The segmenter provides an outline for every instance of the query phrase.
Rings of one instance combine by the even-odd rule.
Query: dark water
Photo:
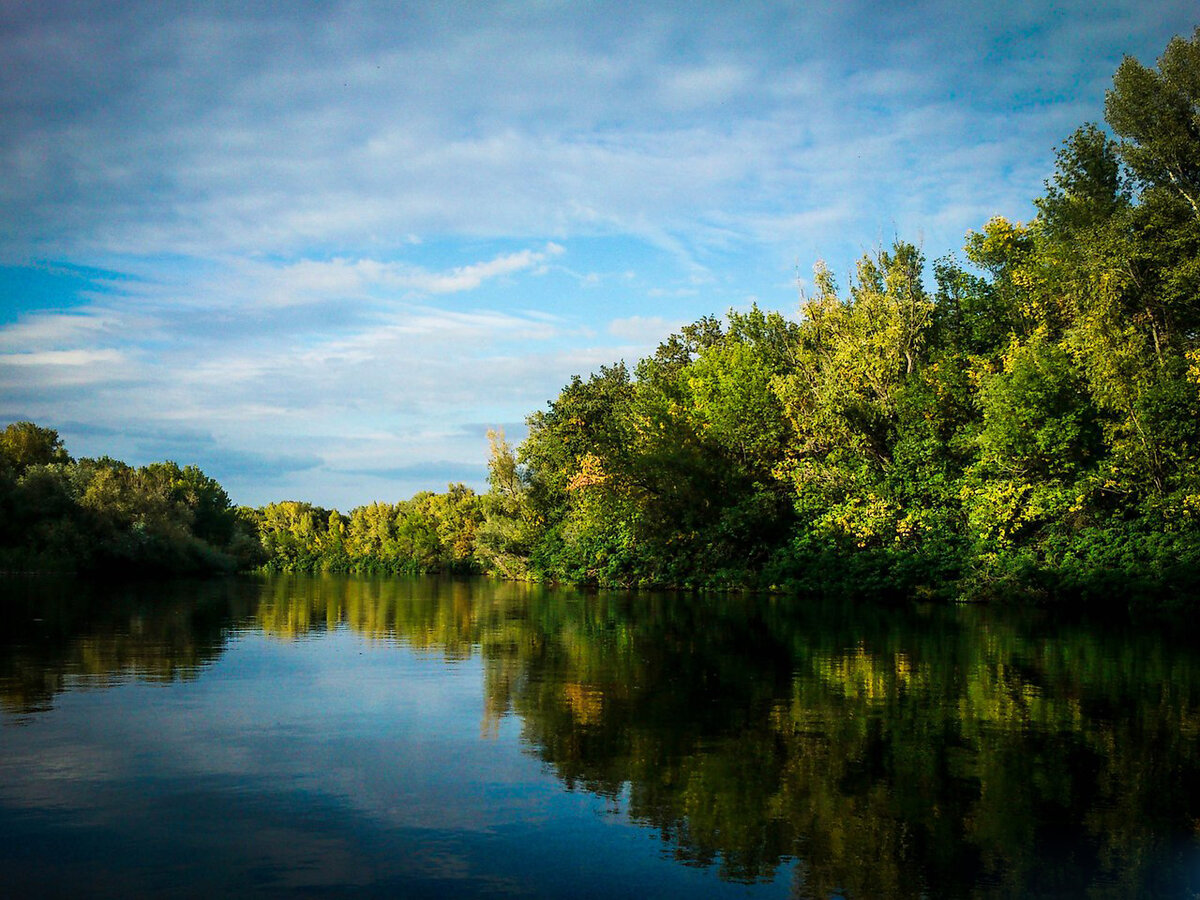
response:
[[[886,608],[764,599],[592,594],[483,582],[328,578],[97,587],[75,582],[0,582],[0,896],[397,896],[1193,897],[1200,891],[1200,654],[1194,635],[1175,627],[1068,623],[989,608]]]

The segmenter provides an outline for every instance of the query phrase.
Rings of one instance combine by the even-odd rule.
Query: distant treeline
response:
[[[136,468],[109,458],[72,460],[55,430],[27,422],[15,422],[0,432],[0,572],[38,572],[201,573],[264,568],[271,571],[409,573],[485,571],[476,554],[476,532],[482,523],[486,501],[464,485],[451,485],[443,495],[426,492],[394,505],[377,503],[355,509],[347,516],[302,502],[286,501],[259,508],[234,507],[223,487],[196,467],[163,462]]]
[[[55,430],[17,421],[0,433],[0,571],[146,571],[172,573],[231,571],[257,564],[260,554],[254,526],[235,510],[223,488],[193,465],[183,468],[169,461],[136,468],[110,458],[72,460]]]
[[[476,554],[476,534],[483,521],[483,499],[471,489],[458,484],[448,486],[446,493],[420,492],[409,500],[394,504],[376,503],[355,508],[347,515],[295,501],[272,503],[261,509],[243,511],[258,531],[264,567],[269,571],[367,573],[376,574],[481,573],[485,570]]]
[[[1153,70],[1126,58],[1105,101],[1109,132],[1085,124],[1065,141],[1035,218],[1024,225],[995,218],[966,237],[965,264],[946,257],[933,263],[934,288],[925,284],[926,259],[905,241],[863,258],[844,290],[821,263],[796,320],[755,308],[687,325],[630,370],[623,362],[570,382],[545,410],[529,416],[529,436],[516,450],[493,434],[487,495],[459,486],[397,504],[360,507],[347,516],[295,502],[233,512],[220,488],[196,470],[166,465],[133,470],[107,460],[72,463],[42,455],[5,464],[1,501],[25,512],[5,519],[4,540],[56,554],[84,533],[101,535],[94,558],[111,563],[145,552],[160,562],[228,561],[301,571],[464,571],[619,586],[831,588],[979,596],[1180,597],[1200,586],[1200,79],[1200,28],[1190,40],[1174,38]]]

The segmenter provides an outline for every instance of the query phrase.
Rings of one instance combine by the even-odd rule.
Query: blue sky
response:
[[[74,455],[198,464],[242,504],[297,498],[343,509],[460,481],[483,488],[488,426],[520,439],[526,414],[545,405],[569,378],[622,358],[634,362],[682,323],[751,304],[795,314],[799,285],[819,258],[844,277],[857,257],[899,237],[920,243],[930,259],[959,250],[966,232],[995,215],[1027,220],[1053,164],[1054,149],[1079,123],[1102,120],[1104,93],[1124,53],[1151,64],[1171,37],[1200,25],[1194,2],[926,3],[446,3],[0,3],[0,422],[29,419],[58,430]]]

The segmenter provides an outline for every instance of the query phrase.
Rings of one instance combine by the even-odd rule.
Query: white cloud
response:
[[[549,259],[562,253],[563,247],[552,242],[541,251],[526,250],[497,257],[489,261],[457,268],[445,273],[429,273],[417,271],[410,271],[396,275],[397,284],[434,294],[454,293],[476,289],[486,280],[531,269],[536,273],[542,271],[541,266]]]
[[[75,349],[77,350],[46,351],[0,355],[0,365],[23,366],[48,366],[55,367],[66,366],[70,367],[87,366],[124,361],[122,354],[114,350],[95,350]]]
[[[0,348],[15,351],[30,351],[36,349],[52,349],[85,341],[91,342],[107,334],[111,334],[118,325],[117,318],[102,310],[84,310],[67,314],[47,313],[37,313],[29,315],[0,329]]]
[[[281,307],[349,300],[364,300],[383,290],[404,296],[454,294],[476,290],[486,282],[521,273],[544,274],[546,262],[564,252],[562,245],[550,242],[539,249],[526,249],[496,256],[484,261],[437,271],[402,262],[388,262],[366,258],[354,260],[339,258],[329,260],[307,259],[281,265],[246,259],[233,260],[229,271],[223,275],[226,296],[237,296],[252,305]],[[204,304],[213,303],[213,299],[203,299]]]
[[[461,33],[408,40],[361,12],[330,12],[315,23],[253,18],[236,26],[212,17],[171,16],[155,31],[140,29],[133,14],[71,31],[72,41],[14,55],[27,81],[44,82],[80,98],[15,126],[0,152],[23,177],[8,180],[0,199],[14,244],[73,252],[294,253],[308,245],[392,249],[429,234],[517,236],[632,233],[691,258],[710,240],[791,240],[748,229],[744,213],[797,206],[863,209],[870,199],[883,205],[904,193],[888,187],[906,153],[897,153],[895,110],[929,108],[948,77],[975,88],[977,76],[954,54],[918,65],[894,43],[875,48],[880,58],[849,67],[830,45],[808,45],[805,56],[784,53],[791,35],[811,36],[815,25],[793,20],[781,32],[756,34],[754,16],[716,17],[711,24],[689,25],[699,44],[688,54],[671,49],[683,23],[652,15],[634,41],[600,44],[575,16],[537,15],[518,32],[506,31],[503,21],[474,22]],[[946,119],[938,137],[920,141],[923,163],[974,139],[970,121]],[[141,53],[157,62],[140,80],[127,75],[122,61]],[[1045,115],[1032,109],[1005,129],[1025,136]],[[461,281],[443,272],[423,289],[457,290]],[[349,36],[342,45],[319,42],[328,30]],[[716,211],[724,219],[719,235],[710,228]],[[95,73],[71,61],[90,56]],[[825,11],[816,20],[837,25]]]
[[[49,391],[53,393],[67,387],[83,388],[90,387],[95,388],[135,376],[137,371],[125,354],[115,349],[80,349],[48,350],[20,353],[0,354],[0,386],[11,396]]]
[[[720,106],[730,101],[734,96],[755,86],[752,74],[746,66],[727,63],[703,66],[686,66],[667,73],[660,83],[660,88],[662,103],[669,108],[682,108],[689,109],[706,106]]]
[[[654,316],[648,317],[635,316],[611,320],[607,328],[608,333],[626,342],[650,346],[665,339],[680,327],[682,323],[669,321],[661,317]]]

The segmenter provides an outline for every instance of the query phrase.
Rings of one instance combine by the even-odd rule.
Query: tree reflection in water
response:
[[[519,716],[525,743],[569,789],[594,792],[657,833],[682,863],[718,866],[724,878],[755,882],[792,865],[797,896],[1179,896],[1200,890],[1200,656],[1188,641],[1151,629],[1108,628],[980,607],[887,608],[758,597],[589,594],[514,583],[420,579],[366,580],[329,577],[214,582],[197,594],[174,588],[120,595],[99,614],[94,595],[55,606],[41,595],[24,598],[47,609],[35,634],[27,607],[17,604],[0,671],[0,698],[9,714],[44,709],[73,677],[187,678],[219,653],[231,631],[249,626],[286,640],[340,627],[450,659],[481,657],[485,679],[481,731],[491,735],[506,714]]]

